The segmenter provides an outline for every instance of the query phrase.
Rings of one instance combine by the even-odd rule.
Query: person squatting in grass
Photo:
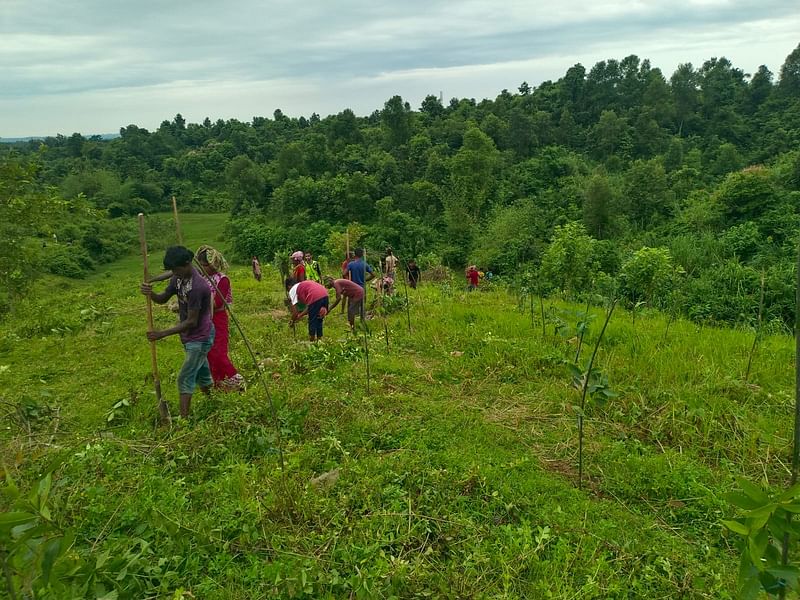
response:
[[[152,292],[152,283],[141,283],[141,292],[158,304],[164,304],[174,295],[178,297],[179,322],[176,326],[163,330],[146,332],[147,338],[152,342],[178,333],[185,349],[185,359],[178,375],[178,386],[180,397],[180,416],[185,418],[189,415],[192,396],[197,385],[206,394],[210,394],[210,389],[213,382],[207,356],[213,344],[215,334],[211,312],[211,290],[206,280],[192,265],[193,253],[183,246],[173,246],[166,249],[162,266],[173,273],[165,290],[161,293]]]
[[[287,278],[285,285],[289,298],[292,324],[304,316],[308,315],[308,321],[309,341],[314,342],[323,337],[323,319],[327,315],[329,301],[327,289],[322,285],[313,281],[306,281],[298,282],[293,278]],[[305,305],[305,309],[299,312],[297,308],[298,303]]]
[[[347,315],[348,321],[351,331],[354,331],[356,315],[364,317],[363,309],[364,288],[354,282],[347,279],[337,279],[335,280],[331,277],[324,277],[325,285],[328,289],[334,289],[336,296],[335,300],[328,310],[330,313],[338,305],[343,298],[347,300]]]
[[[228,353],[229,335],[229,320],[226,303],[230,305],[233,301],[230,281],[225,272],[228,267],[227,261],[219,251],[208,245],[202,245],[197,252],[197,259],[206,274],[216,287],[211,286],[212,298],[212,317],[215,333],[213,345],[208,353],[208,361],[215,387],[227,391],[244,391],[245,380],[232,363]]]

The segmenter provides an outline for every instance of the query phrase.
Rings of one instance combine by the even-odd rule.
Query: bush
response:
[[[44,258],[44,265],[46,270],[53,274],[71,278],[84,278],[94,267],[94,263],[85,248],[78,246],[50,245],[45,249]]]
[[[633,304],[643,300],[653,307],[663,307],[669,294],[676,284],[676,279],[679,273],[673,265],[670,253],[667,248],[654,248],[644,247],[637,251],[623,264],[620,275],[621,289],[622,294]]]

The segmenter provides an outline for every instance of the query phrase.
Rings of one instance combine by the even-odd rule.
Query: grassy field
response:
[[[41,499],[45,485],[50,536],[67,535],[50,574],[50,591],[36,597],[249,599],[256,598],[733,598],[738,557],[718,522],[733,513],[722,497],[740,474],[772,487],[786,485],[792,425],[794,365],[792,338],[768,335],[761,341],[747,385],[743,380],[753,332],[703,328],[681,320],[668,327],[662,314],[615,312],[596,359],[617,397],[586,405],[585,486],[577,487],[576,393],[566,363],[574,360],[582,307],[546,299],[546,334],[537,308],[533,315],[503,289],[466,294],[460,282],[428,283],[410,294],[411,334],[402,309],[387,316],[388,347],[381,318],[370,321],[369,352],[371,379],[367,394],[363,338],[349,335],[339,309],[326,319],[324,343],[308,345],[302,323],[294,340],[283,305],[278,275],[268,266],[259,284],[245,266],[231,268],[235,310],[257,352],[279,417],[286,472],[281,469],[272,414],[240,335],[232,334],[232,358],[249,381],[248,392],[195,399],[193,422],[172,429],[153,426],[156,413],[145,327],[140,258],[132,255],[81,282],[45,277],[14,316],[0,325],[0,375],[4,440],[2,458],[11,482]],[[163,390],[176,413],[175,377],[183,356],[177,338],[158,342]],[[182,216],[187,246],[218,239],[221,217]],[[602,308],[595,308],[580,360],[588,358],[603,322]],[[35,560],[15,583],[19,590],[42,582],[42,565]],[[160,327],[172,323],[175,315],[160,306],[155,316]],[[157,267],[163,253],[155,252],[150,262]],[[52,470],[52,484],[38,484]]]

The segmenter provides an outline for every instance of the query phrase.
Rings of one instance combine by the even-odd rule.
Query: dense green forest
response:
[[[446,105],[430,94],[417,110],[396,95],[369,116],[357,117],[350,109],[329,117],[289,118],[277,109],[272,118],[189,123],[179,114],[152,132],[132,124],[121,129],[119,139],[84,138],[78,133],[2,147],[2,209],[1,222],[32,243],[2,249],[4,283],[19,291],[38,264],[63,275],[80,276],[130,245],[133,232],[127,215],[168,210],[171,195],[177,197],[183,210],[231,212],[227,233],[237,255],[271,257],[276,252],[302,247],[323,256],[331,254],[335,238],[349,225],[369,248],[392,245],[400,256],[458,268],[471,261],[518,285],[545,293],[562,292],[570,296],[615,290],[632,306],[641,303],[681,313],[702,322],[750,323],[755,319],[763,279],[767,321],[777,328],[792,322],[794,261],[800,212],[800,45],[786,59],[777,78],[765,65],[748,75],[724,58],[711,58],[699,67],[683,63],[670,76],[636,56],[571,67],[559,80],[503,91],[493,100],[453,99]],[[36,219],[13,207],[20,197],[25,207],[38,201],[45,208]],[[63,219],[64,210],[81,218]]]

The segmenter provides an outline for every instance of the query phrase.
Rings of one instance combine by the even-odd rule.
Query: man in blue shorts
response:
[[[147,338],[152,342],[171,335],[179,334],[185,350],[185,359],[178,376],[178,385],[180,397],[180,414],[184,419],[189,415],[192,395],[196,385],[208,395],[213,382],[208,364],[207,355],[213,344],[214,338],[211,309],[211,288],[205,279],[192,265],[193,253],[182,245],[167,248],[163,263],[164,268],[171,271],[172,275],[166,289],[161,294],[153,292],[151,283],[141,283],[141,292],[160,305],[166,303],[173,295],[177,295],[180,323],[169,329],[147,332]]]

